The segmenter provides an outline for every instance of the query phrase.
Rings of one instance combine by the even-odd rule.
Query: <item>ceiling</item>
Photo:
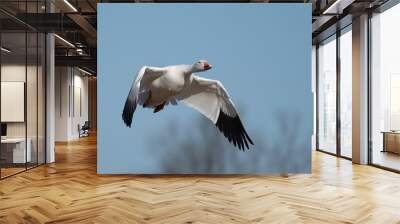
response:
[[[211,0],[191,1],[173,0],[169,1],[161,0],[127,0],[123,1],[109,0],[47,0],[47,5],[45,0],[1,0],[0,5],[0,19],[3,32],[7,32],[14,33],[24,31],[27,27],[30,31],[49,32],[55,32],[58,36],[55,41],[56,47],[56,64],[61,65],[82,66],[96,73],[97,39],[97,3],[110,3],[129,2],[133,3],[142,2],[177,2],[181,3],[188,2],[227,2],[222,0]],[[312,20],[312,34],[314,43],[336,31],[335,25],[339,20],[346,21],[346,17],[351,24],[351,17],[382,4],[388,0],[266,0],[233,0],[229,2],[252,2],[259,3],[263,2],[276,3],[311,3],[313,15]],[[16,41],[20,41],[18,37],[16,39],[9,37]],[[342,25],[346,25],[346,22],[342,22]]]

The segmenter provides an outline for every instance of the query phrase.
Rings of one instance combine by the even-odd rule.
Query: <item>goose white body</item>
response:
[[[189,86],[192,78],[191,73],[187,72],[188,68],[184,65],[178,65],[174,66],[170,66],[162,68],[156,68],[162,71],[162,75],[151,82],[148,87],[151,93],[151,97],[147,105],[150,107],[154,107],[163,103],[164,102],[168,102],[175,99],[185,88]]]

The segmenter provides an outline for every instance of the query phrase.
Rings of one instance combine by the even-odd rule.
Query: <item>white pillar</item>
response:
[[[46,152],[46,162],[51,163],[55,161],[55,147],[54,143],[55,123],[55,61],[54,46],[55,48],[54,39],[54,34],[47,34],[47,39],[46,43],[47,47],[46,58],[47,56],[47,66],[46,89],[47,87],[46,94],[47,107],[46,110],[46,141],[47,145]]]
[[[55,124],[55,47],[54,34],[50,33],[46,35],[46,64],[47,62],[46,71],[46,163],[50,163],[55,162],[55,146],[54,142]],[[48,0],[46,6],[48,12],[53,12],[54,8],[53,4]]]
[[[353,97],[352,102],[352,162],[360,164],[367,164],[368,160],[368,15],[362,15],[354,19],[353,18],[352,29],[352,93]]]

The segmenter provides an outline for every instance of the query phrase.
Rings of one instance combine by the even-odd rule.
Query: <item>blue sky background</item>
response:
[[[241,118],[250,136],[264,142],[254,146],[251,151],[239,152],[233,145],[227,144],[212,150],[228,150],[231,156],[239,156],[239,160],[231,160],[228,168],[211,171],[219,173],[236,173],[251,172],[264,173],[289,171],[296,172],[310,172],[312,121],[311,64],[311,5],[307,4],[99,4],[98,23],[98,173],[169,173],[161,164],[170,149],[166,145],[176,141],[172,132],[189,133],[194,144],[204,144],[195,133],[200,123],[205,121],[199,113],[181,103],[177,106],[168,106],[161,113],[153,114],[151,110],[138,107],[134,115],[132,128],[127,128],[120,117],[129,90],[138,70],[144,65],[155,66],[164,66],[176,64],[191,64],[200,59],[206,59],[214,66],[211,70],[197,75],[220,80],[228,91],[241,114]],[[245,167],[256,157],[266,158],[260,166],[250,171]],[[180,167],[177,161],[175,171],[181,173],[192,173],[191,168]],[[196,150],[178,146],[172,146],[177,156],[181,156],[179,151]],[[226,141],[210,121],[209,131]],[[273,162],[274,158],[289,161],[284,164]],[[167,137],[169,143],[163,142],[159,136]],[[240,160],[246,163],[239,166],[234,163]],[[292,145],[293,134],[297,140]],[[180,139],[186,139],[185,134]]]

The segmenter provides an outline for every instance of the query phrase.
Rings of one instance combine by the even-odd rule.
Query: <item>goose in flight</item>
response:
[[[180,101],[200,112],[219,128],[226,138],[241,150],[249,149],[249,144],[253,144],[240,119],[237,111],[227,91],[219,81],[208,79],[193,75],[193,73],[207,71],[213,67],[205,60],[201,60],[191,65],[176,65],[164,67],[157,67],[143,66],[139,71],[136,78],[131,87],[123,111],[122,116],[123,120],[128,127],[131,127],[133,115],[136,109],[137,105],[141,105],[145,108],[153,108],[155,113],[163,109],[165,105],[171,104],[175,105]]]

